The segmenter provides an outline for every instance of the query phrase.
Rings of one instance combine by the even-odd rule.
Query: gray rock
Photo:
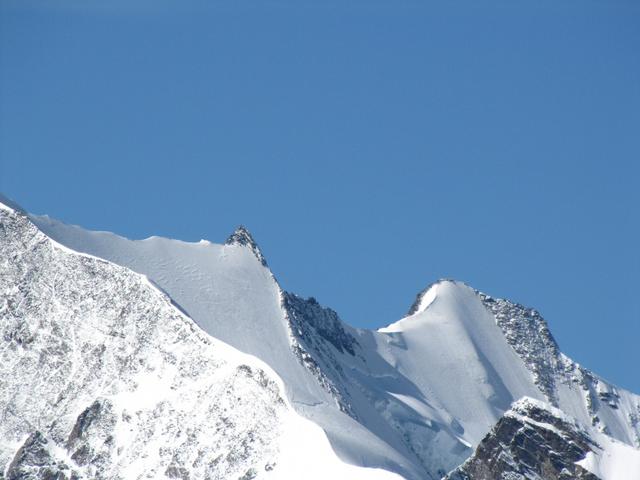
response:
[[[569,480],[573,479],[596,480],[599,478],[575,463],[585,458],[588,453],[599,446],[577,424],[557,415],[537,402],[524,400],[516,403],[511,410],[507,412],[481,442],[472,456],[462,465],[448,475],[445,480]]]

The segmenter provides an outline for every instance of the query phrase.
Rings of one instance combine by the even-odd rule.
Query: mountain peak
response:
[[[227,239],[225,242],[226,245],[239,245],[248,247],[253,253],[263,266],[267,267],[267,262],[258,245],[249,231],[244,225],[239,225],[231,235]]]
[[[415,300],[406,315],[407,317],[423,311],[434,301],[437,295],[438,289],[441,285],[446,284],[456,285],[462,283],[449,279],[439,279],[429,285],[418,293]]]

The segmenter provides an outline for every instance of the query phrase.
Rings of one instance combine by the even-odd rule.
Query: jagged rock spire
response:
[[[239,225],[233,233],[229,236],[225,242],[228,245],[239,245],[249,247],[253,253],[263,266],[267,267],[267,263],[257,243],[256,243],[248,229],[244,225]]]

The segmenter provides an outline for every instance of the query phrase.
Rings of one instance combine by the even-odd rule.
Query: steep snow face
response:
[[[419,296],[417,303],[426,303],[422,299],[429,299],[426,307],[410,310],[416,312],[381,330],[402,339],[403,344],[408,344],[407,350],[390,350],[389,356],[400,360],[400,371],[415,369],[417,365],[407,366],[406,361],[415,362],[414,352],[429,352],[423,361],[439,370],[449,372],[457,381],[453,384],[444,380],[446,375],[427,379],[425,383],[448,410],[465,425],[465,420],[485,422],[469,440],[475,445],[487,430],[497,419],[512,401],[523,396],[545,400],[587,425],[595,426],[598,430],[632,446],[640,447],[640,396],[616,387],[576,363],[561,353],[544,320],[537,311],[509,301],[490,297],[459,282],[440,281]],[[456,404],[456,399],[465,399],[461,406]],[[472,408],[465,413],[466,405]]]
[[[207,335],[171,303],[170,299],[139,274],[92,256],[75,253],[44,236],[24,215],[8,206],[0,207],[0,465],[6,478],[66,478],[91,479],[182,478],[240,479],[261,478],[394,478],[389,473],[346,466],[335,457],[322,430],[293,412],[282,394],[282,382],[265,364]]]
[[[457,282],[445,281],[434,285],[422,297],[431,299],[427,307],[381,330],[382,335],[378,336],[379,348],[387,360],[406,376],[411,378],[430,402],[450,415],[452,424],[461,439],[475,446],[513,401],[523,396],[541,397],[539,390],[533,385],[529,371],[504,338],[493,316],[489,313],[473,290]]]
[[[50,237],[71,249],[111,261],[145,275],[170,296],[173,301],[211,335],[243,351],[257,356],[270,365],[282,367],[289,364],[289,332],[280,303],[280,290],[269,270],[262,265],[263,258],[247,231],[239,229],[224,246],[204,241],[192,243],[153,237],[139,241],[132,241],[107,232],[89,232],[78,227],[68,226],[44,217],[33,217],[34,222]],[[293,362],[293,367],[286,370],[280,368],[278,372],[287,385],[298,385],[305,371]],[[312,402],[309,397],[301,401]]]
[[[204,240],[196,243],[185,242],[158,237],[134,241],[106,232],[92,232],[57,222],[44,217],[33,217],[34,222],[50,237],[74,250],[100,257],[145,275],[170,296],[173,301],[211,335],[247,353],[257,356],[277,371],[289,389],[290,398],[295,402],[314,404],[320,396],[323,401],[333,401],[292,355],[290,329],[281,302],[282,293],[253,238],[244,228],[239,228],[224,245],[214,244]]]
[[[621,479],[640,480],[640,450],[633,448],[626,444],[619,442],[604,434],[592,435],[598,444],[588,453],[585,458],[576,463],[602,480],[617,480]]]
[[[314,299],[305,300],[287,293],[287,305],[297,343],[305,353],[303,360],[314,370],[320,371],[336,391],[346,412],[358,421],[379,438],[384,438],[388,444],[404,454],[407,460],[418,464],[422,472],[415,478],[439,478],[466,458],[470,453],[471,445],[460,436],[460,426],[454,418],[420,389],[413,378],[407,376],[385,358],[380,348],[381,334],[366,330],[358,330],[336,322],[337,316],[332,310],[320,307]]]

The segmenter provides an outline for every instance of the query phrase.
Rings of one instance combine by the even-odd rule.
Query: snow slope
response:
[[[17,208],[0,202],[0,448],[2,479],[48,478],[104,479],[169,478],[252,479],[327,478],[390,479],[399,478],[388,472],[355,467],[341,462],[335,455],[322,429],[296,414],[285,397],[283,382],[265,363],[207,335],[144,276],[91,255],[77,253],[45,236]]]
[[[406,348],[388,354],[399,362],[399,369],[415,372],[418,368],[413,352],[420,351],[424,362],[436,366],[436,370],[449,372],[451,376],[434,376],[426,379],[425,388],[430,387],[434,393],[458,419],[493,424],[512,402],[524,396],[545,400],[584,424],[596,426],[600,431],[632,446],[640,447],[640,396],[614,386],[571,360],[560,352],[543,319],[536,311],[505,300],[492,298],[459,282],[439,281],[420,295],[431,299],[424,310],[418,309],[407,317],[379,331],[400,337]],[[469,440],[475,445],[487,429],[469,430]],[[456,377],[456,385],[452,387],[448,380]]]
[[[459,435],[468,443],[476,445],[487,431],[487,426],[493,425],[513,401],[523,396],[542,397],[531,381],[529,372],[503,336],[493,317],[481,303],[473,290],[452,282],[442,282],[431,287],[424,295],[432,298],[427,307],[418,310],[412,315],[380,330],[385,335],[381,349],[386,348],[385,355],[399,370],[412,378],[429,399],[436,399],[459,424]]]
[[[626,444],[617,441],[606,435],[601,434],[593,437],[598,444],[594,450],[588,453],[585,459],[581,460],[577,463],[588,471],[592,473],[602,480],[636,480],[640,479],[640,450],[633,448]]]
[[[209,334],[266,362],[284,380],[287,396],[297,411],[324,429],[335,451],[343,460],[356,465],[385,468],[409,478],[439,478],[463,462],[514,401],[524,396],[553,404],[581,422],[631,446],[640,446],[640,397],[613,386],[561,354],[542,317],[536,311],[505,300],[495,299],[456,281],[440,281],[421,293],[406,317],[378,331],[355,329],[343,323],[333,311],[282,290],[270,271],[262,253],[246,229],[238,229],[223,246],[205,241],[191,243],[154,237],[143,240],[129,240],[107,232],[92,232],[44,217],[30,217],[49,236],[72,249],[100,257],[146,275]]]
[[[324,368],[315,370],[301,360],[306,355],[300,347],[297,332],[304,324],[293,332],[288,311],[282,306],[285,295],[264,262],[254,242],[239,229],[231,238],[237,240],[223,245],[203,241],[192,243],[156,237],[135,241],[106,232],[90,232],[75,226],[69,226],[48,218],[31,216],[32,220],[50,237],[74,250],[100,257],[145,275],[170,296],[172,300],[208,333],[242,351],[256,356],[273,368],[282,379],[289,399],[296,410],[322,427],[326,432],[340,457],[350,463],[367,467],[386,468],[411,478],[422,478],[424,468],[399,435],[358,392],[353,393],[360,401],[360,415],[367,419],[366,425],[344,412],[348,409],[341,400],[341,393],[324,374]]]

